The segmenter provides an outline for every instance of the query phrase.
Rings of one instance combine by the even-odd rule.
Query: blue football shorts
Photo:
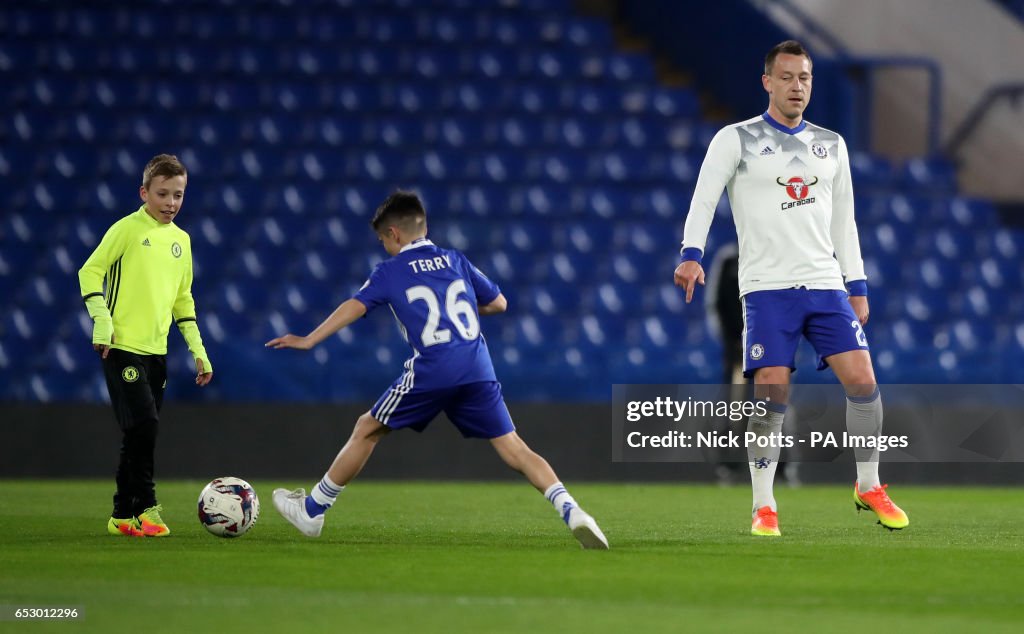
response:
[[[391,429],[411,428],[420,433],[443,411],[464,437],[490,439],[502,436],[516,430],[503,398],[500,383],[493,381],[478,382],[431,390],[418,390],[404,386],[403,375],[377,401],[370,411],[373,417]]]
[[[743,346],[744,350],[744,376],[750,378],[759,367],[783,366],[795,371],[795,356],[801,335],[806,337],[818,354],[818,369],[823,370],[828,366],[824,359],[832,355],[853,350],[869,350],[866,335],[849,302],[847,292],[839,290],[815,290],[798,288],[792,289],[757,291],[746,294],[742,299],[744,322]]]

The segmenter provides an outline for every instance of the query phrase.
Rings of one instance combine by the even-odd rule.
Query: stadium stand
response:
[[[377,203],[397,187],[415,189],[426,199],[434,239],[463,250],[504,288],[512,304],[509,313],[483,323],[505,393],[513,400],[600,400],[610,396],[610,383],[712,382],[720,376],[720,354],[697,305],[685,309],[671,279],[689,198],[708,139],[719,125],[702,118],[694,90],[659,85],[650,57],[617,49],[609,23],[577,14],[568,0],[282,1],[187,3],[52,2],[0,9],[0,72],[6,87],[0,96],[0,290],[7,299],[0,322],[0,400],[105,400],[101,374],[88,342],[89,323],[78,297],[77,270],[111,222],[135,209],[142,164],[156,152],[176,153],[190,169],[190,183],[179,223],[194,243],[198,315],[218,377],[205,391],[185,389],[192,362],[175,332],[170,335],[173,398],[205,400],[346,400],[374,398],[396,376],[407,349],[384,312],[355,325],[311,356],[264,351],[262,342],[285,331],[306,332],[356,289],[383,255],[367,223]],[[1021,274],[1024,230],[1002,227],[989,202],[957,196],[951,168],[941,160],[921,158],[900,166],[861,151],[852,159],[864,258],[871,278],[872,321],[868,326],[881,382],[1023,382],[1024,328],[1011,317],[1024,311]],[[708,253],[736,238],[725,201],[709,236]],[[798,382],[835,380],[813,370],[812,354],[802,354]],[[153,47],[163,33],[171,44]]]

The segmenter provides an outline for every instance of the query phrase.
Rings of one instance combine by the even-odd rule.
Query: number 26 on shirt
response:
[[[460,295],[467,293],[466,281],[458,278],[449,285],[445,294],[445,312],[462,339],[472,341],[478,337],[480,330],[479,320],[471,303],[465,299],[460,299]],[[440,299],[430,287],[423,285],[407,288],[406,296],[410,304],[416,301],[424,301],[428,309],[427,319],[421,334],[421,341],[425,347],[449,342],[451,338],[451,330],[439,328],[441,314]]]

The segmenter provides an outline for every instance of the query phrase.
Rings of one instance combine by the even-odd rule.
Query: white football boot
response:
[[[566,522],[572,533],[584,549],[609,549],[608,541],[592,516],[588,514],[578,507],[574,507],[569,510]]]
[[[305,503],[306,493],[302,488],[291,491],[279,488],[273,491],[273,504],[280,514],[302,533],[308,537],[318,537],[321,533],[324,522],[324,514],[311,518],[306,511]]]

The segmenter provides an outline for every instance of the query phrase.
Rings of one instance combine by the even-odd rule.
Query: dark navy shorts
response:
[[[406,386],[403,374],[378,400],[369,412],[373,417],[391,429],[411,428],[421,433],[442,410],[465,437],[489,439],[502,436],[516,430],[502,396],[500,383],[493,381],[472,383],[434,390],[417,390]]]
[[[783,366],[795,371],[795,355],[801,336],[806,337],[818,353],[818,370],[827,368],[825,357],[857,349],[869,350],[866,335],[849,302],[847,292],[838,290],[812,290],[800,288],[750,292],[742,298],[744,318],[744,376],[750,378],[759,367]]]

